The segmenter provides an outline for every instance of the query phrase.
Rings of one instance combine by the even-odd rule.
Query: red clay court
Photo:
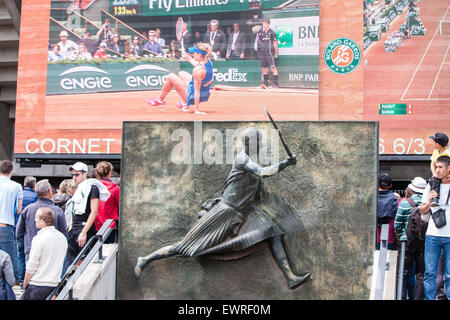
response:
[[[426,36],[413,36],[409,39],[404,39],[402,45],[394,52],[384,52],[384,42],[393,31],[399,30],[400,25],[406,21],[407,9],[391,23],[390,28],[378,42],[372,44],[364,53],[367,64],[365,68],[364,82],[365,100],[365,120],[383,120],[382,127],[387,128],[411,128],[411,119],[419,128],[424,127],[426,122],[433,121],[434,127],[447,127],[450,119],[450,28],[447,24],[442,35],[440,31],[440,20],[450,21],[450,8],[448,0],[422,0],[416,4],[420,9],[419,16],[426,29]],[[404,103],[412,105],[413,115],[391,116],[387,118],[378,115],[378,107],[380,103]]]
[[[318,90],[308,89],[268,89],[227,87],[221,86],[212,91],[208,102],[200,104],[200,110],[208,113],[205,115],[196,115],[179,110],[174,104],[181,100],[174,90],[166,97],[166,108],[152,107],[146,103],[145,99],[158,96],[161,91],[143,91],[63,95],[46,96],[45,129],[122,129],[122,121],[190,121],[194,120],[223,121],[255,121],[268,120],[263,107],[268,108],[273,116],[278,120],[318,120],[319,97]]]

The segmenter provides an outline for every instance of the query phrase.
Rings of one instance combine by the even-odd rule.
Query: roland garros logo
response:
[[[332,41],[326,48],[324,54],[324,60],[328,68],[332,71],[339,74],[346,74],[352,72],[359,65],[361,58],[361,52],[357,44],[353,40],[345,38],[339,38]]]

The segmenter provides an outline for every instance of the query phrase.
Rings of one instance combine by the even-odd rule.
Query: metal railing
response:
[[[69,28],[63,25],[63,24],[51,17],[49,17],[51,21],[55,23],[64,30],[68,32],[74,36],[79,39],[81,39],[81,37],[77,34],[74,32]]]
[[[148,40],[148,38],[136,30],[131,27],[127,24],[109,13],[106,11],[102,9],[99,10],[102,12],[110,18],[114,20],[115,22],[115,31],[118,32],[118,28],[119,24],[120,24],[129,30],[136,34],[142,38],[146,40]]]
[[[384,287],[385,277],[385,273],[388,268],[389,270],[389,265],[387,262],[387,250],[389,230],[389,224],[383,224],[381,229],[380,240],[380,250],[378,264],[378,269],[376,283],[374,299],[377,300],[383,300]]]
[[[83,8],[83,10],[86,10],[98,0],[93,0],[89,2],[88,5]]]
[[[104,259],[102,247],[104,243],[108,238],[112,231],[117,229],[118,225],[117,220],[111,219],[107,219],[95,236],[92,236],[72,263],[67,269],[58,286],[47,296],[46,300],[64,300],[67,295],[69,300],[77,300],[73,296],[73,288],[76,282],[83,272],[96,255],[97,259],[93,263],[102,263]],[[116,220],[116,227],[111,229],[110,225]],[[115,242],[117,244],[117,232]],[[77,266],[81,260],[81,265]]]
[[[72,10],[68,12],[69,18],[70,21],[70,15],[73,14],[75,15],[84,21],[84,28],[86,32],[88,29],[88,24],[93,26],[95,27],[97,31],[101,28],[95,24],[95,23],[91,21],[81,14],[79,13],[75,10]]]
[[[387,262],[388,245],[389,231],[389,224],[383,224],[381,229],[380,238],[380,249],[377,270],[377,275],[374,299],[377,300],[384,300],[384,293],[385,275],[386,271],[390,269],[389,261]],[[402,300],[404,281],[403,275],[404,271],[405,249],[406,241],[399,241],[399,245],[397,261],[396,265],[391,267],[395,267],[395,271],[396,275],[395,280],[395,300]]]
[[[397,290],[396,299],[398,300],[402,300],[404,283],[403,284],[404,278],[404,266],[406,241],[400,241],[400,249],[397,270]]]

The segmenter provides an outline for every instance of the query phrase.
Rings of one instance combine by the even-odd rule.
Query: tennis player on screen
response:
[[[188,49],[189,54],[184,54],[183,58],[194,66],[192,75],[184,71],[180,71],[177,75],[171,72],[165,79],[160,96],[155,98],[147,99],[146,102],[152,106],[165,107],[165,99],[173,87],[182,99],[182,101],[176,103],[177,107],[186,112],[190,111],[192,105],[194,105],[194,114],[206,114],[199,110],[199,103],[208,101],[210,94],[210,89],[213,78],[213,64],[209,58],[212,48],[209,44],[203,43],[197,43],[197,45]]]

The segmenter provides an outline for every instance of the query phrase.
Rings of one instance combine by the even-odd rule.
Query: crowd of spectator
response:
[[[157,28],[139,32],[135,31],[128,41],[128,36],[122,37],[117,30],[113,31],[109,19],[105,19],[105,21],[93,38],[88,31],[84,32],[83,37],[76,43],[68,39],[69,33],[64,30],[59,33],[60,40],[57,44],[49,44],[48,61],[52,62],[60,60],[87,61],[94,59],[109,59],[122,58],[135,60],[150,57],[159,57],[163,58],[181,60],[188,49],[199,43],[207,43],[213,48],[209,56],[210,60],[214,61],[256,59],[260,61],[262,72],[260,89],[265,89],[269,87],[269,77],[272,88],[279,88],[277,67],[278,61],[278,41],[276,33],[270,26],[270,19],[265,18],[260,25],[254,25],[251,30],[247,32],[241,29],[241,25],[236,21],[232,26],[222,27],[217,19],[211,20],[206,26],[203,33],[197,28],[192,34],[188,22],[181,23],[181,28],[172,40],[166,40],[162,35],[161,29]]]
[[[403,261],[404,271],[397,274],[398,283],[402,283],[402,287],[396,288],[402,299],[417,300],[448,300],[450,296],[450,223],[444,223],[450,219],[449,197],[450,193],[450,151],[448,147],[449,137],[445,133],[439,132],[430,137],[434,142],[434,149],[431,159],[431,170],[428,182],[422,177],[414,177],[405,191],[405,196],[402,200],[399,195],[392,192],[392,178],[387,172],[378,176],[377,246],[380,250],[382,225],[388,225],[387,250],[399,249],[399,266]]]
[[[112,163],[105,161],[99,162],[88,178],[88,167],[85,163],[77,162],[68,168],[73,179],[66,179],[62,181],[56,194],[48,179],[37,181],[35,177],[25,177],[23,186],[11,179],[13,172],[13,163],[4,159],[0,164],[0,281],[2,286],[22,285],[25,290],[22,299],[38,300],[47,298],[57,285],[70,264],[75,263],[75,259],[89,240],[102,226],[107,219],[118,220],[120,186],[111,180],[114,169]],[[403,285],[400,289],[402,299],[419,300],[448,300],[450,294],[450,224],[445,221],[450,219],[450,151],[448,147],[449,139],[445,133],[439,132],[430,137],[434,142],[434,149],[431,159],[432,167],[428,181],[419,176],[413,178],[406,188],[404,198],[392,191],[392,177],[385,172],[378,177],[377,248],[379,251],[381,242],[380,235],[382,225],[389,225],[388,249],[404,251],[404,272],[396,275]],[[110,226],[114,229],[106,243],[116,242],[117,236],[116,223]],[[8,298],[8,294],[3,291],[0,295],[0,299]],[[444,215],[444,224],[439,223]]]
[[[79,261],[75,261],[82,249],[108,219],[118,220],[120,186],[111,180],[114,169],[110,162],[102,161],[98,163],[88,178],[88,166],[79,161],[68,168],[72,178],[63,180],[59,185],[58,192],[54,193],[54,188],[47,179],[36,181],[36,177],[25,177],[23,186],[11,179],[13,172],[13,163],[4,159],[0,164],[0,281],[9,287],[21,286],[24,290],[21,300],[42,300],[47,298],[58,285],[69,265],[82,262],[87,252]],[[104,243],[114,243],[117,238],[116,222],[109,226],[114,229]]]
[[[219,60],[245,60],[248,56],[257,57],[257,47],[255,43],[259,40],[255,31],[247,33],[241,30],[239,23],[235,22],[232,26],[228,26],[224,29],[216,19],[209,21],[203,33],[198,30],[191,34],[188,23],[183,23],[181,39],[175,37],[167,41],[163,36],[160,28],[151,29],[142,33],[134,32],[129,41],[122,38],[120,34],[112,29],[110,20],[107,18],[93,37],[88,31],[84,32],[82,38],[75,42],[69,39],[69,32],[64,30],[59,33],[60,42],[49,44],[48,61],[68,60],[89,60],[93,58],[113,58],[117,57],[128,58],[141,58],[145,56],[155,56],[180,59],[183,53],[190,47],[200,42],[207,43],[213,46],[212,59]]]

